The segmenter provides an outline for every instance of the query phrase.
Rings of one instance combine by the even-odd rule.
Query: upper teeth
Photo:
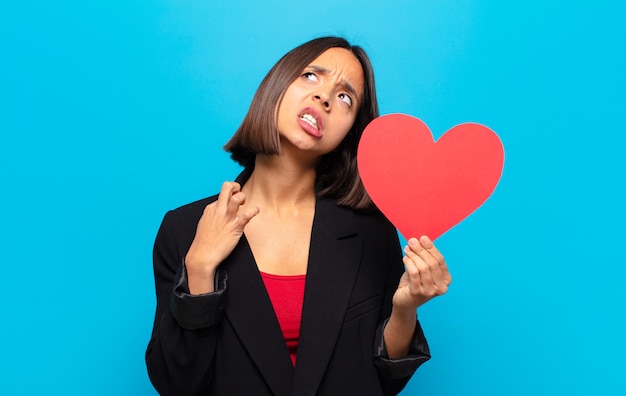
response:
[[[303,114],[300,118],[314,127],[317,128],[317,120],[312,115],[308,114]]]

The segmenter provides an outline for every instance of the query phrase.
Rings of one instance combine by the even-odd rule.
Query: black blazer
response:
[[[313,224],[296,368],[292,365],[282,333],[251,251],[244,235],[229,257],[220,265],[215,292],[199,296],[189,296],[183,259],[193,239],[198,221],[206,205],[215,200],[214,196],[167,213],[158,232],[154,248],[154,266],[157,300],[154,328],[146,353],[148,372],[153,385],[163,395],[295,395],[394,395],[401,391],[417,368],[430,357],[428,347],[419,324],[408,356],[398,360],[388,360],[382,339],[382,330],[391,310],[391,300],[403,270],[400,246],[395,228],[379,213],[358,213],[339,206],[330,198],[318,198]]]

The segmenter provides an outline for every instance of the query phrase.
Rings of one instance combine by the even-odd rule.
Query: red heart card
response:
[[[486,126],[474,123],[464,123],[451,128],[435,142],[429,127],[417,118],[402,114],[391,114],[376,118],[365,129],[359,144],[357,157],[360,176],[368,193],[376,205],[407,239],[426,235],[434,240],[467,217],[485,202],[493,192],[501,176],[504,162],[504,149],[498,136]]]

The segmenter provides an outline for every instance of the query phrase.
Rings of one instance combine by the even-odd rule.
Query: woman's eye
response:
[[[307,72],[303,73],[302,77],[308,80],[313,81],[317,81],[317,75],[312,72]]]
[[[352,101],[351,97],[348,94],[342,93],[339,96],[340,100],[344,101],[344,102],[350,106],[352,105]]]

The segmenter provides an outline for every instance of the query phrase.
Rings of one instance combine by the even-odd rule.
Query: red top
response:
[[[306,275],[279,275],[269,274],[261,272],[261,275],[264,282],[285,339],[293,365],[295,366],[300,330]]]

